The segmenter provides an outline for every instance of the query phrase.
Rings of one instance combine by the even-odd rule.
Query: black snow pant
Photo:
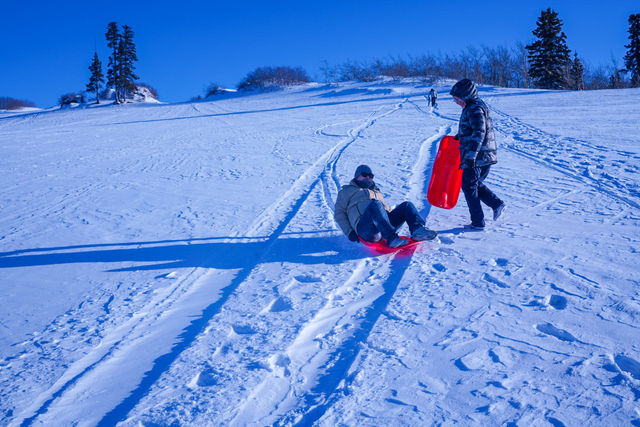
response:
[[[485,166],[464,169],[462,177],[462,187],[469,210],[471,218],[471,222],[473,226],[481,227],[485,227],[484,215],[481,202],[493,209],[495,209],[503,203],[483,182],[489,174],[490,165]]]
[[[390,212],[387,212],[381,202],[377,200],[373,200],[369,205],[361,217],[357,227],[357,234],[363,239],[370,242],[374,242],[384,238],[387,242],[395,237],[397,229],[406,222],[411,233],[420,227],[425,225],[424,221],[420,216],[414,205],[410,202],[403,202]]]

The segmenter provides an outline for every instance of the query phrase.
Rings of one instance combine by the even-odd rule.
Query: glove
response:
[[[358,236],[356,232],[353,230],[349,233],[348,238],[349,240],[353,242],[359,242]]]
[[[474,152],[468,152],[461,161],[460,167],[458,168],[463,169],[470,169],[475,167],[476,153]]]

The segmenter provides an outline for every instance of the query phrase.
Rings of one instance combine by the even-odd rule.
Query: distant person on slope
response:
[[[432,107],[435,107],[437,99],[437,90],[436,92],[434,88],[431,88],[428,99],[429,103]]]
[[[458,136],[460,147],[461,163],[460,167],[463,171],[462,180],[462,187],[471,217],[471,224],[464,226],[470,229],[485,229],[484,215],[481,202],[493,209],[493,219],[497,220],[502,213],[505,205],[483,182],[489,174],[490,166],[497,163],[497,148],[491,119],[488,107],[478,96],[476,85],[470,79],[464,79],[457,82],[452,88],[450,93],[453,97],[454,102],[463,108],[459,123]]]
[[[375,242],[384,239],[389,247],[396,248],[409,244],[409,240],[398,237],[397,230],[404,222],[408,224],[413,240],[429,240],[436,237],[436,232],[425,228],[425,223],[411,202],[403,202],[393,210],[385,203],[383,195],[373,180],[374,176],[369,166],[360,164],[355,171],[354,178],[348,185],[344,185],[338,194],[334,214],[334,218],[346,236],[353,242],[359,242],[358,236],[369,242]]]

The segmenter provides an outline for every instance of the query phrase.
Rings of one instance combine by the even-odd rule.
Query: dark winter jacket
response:
[[[494,134],[493,127],[488,108],[484,102],[476,96],[466,99],[466,105],[463,110],[460,118],[459,125],[458,136],[460,144],[460,151],[462,159],[468,158],[475,153],[475,165],[478,167],[485,166],[497,163],[497,148]]]

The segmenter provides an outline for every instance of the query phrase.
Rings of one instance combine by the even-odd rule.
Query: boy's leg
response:
[[[390,223],[396,230],[406,221],[412,234],[416,229],[425,225],[424,219],[423,221],[414,205],[410,202],[403,202],[390,212],[388,215]]]
[[[463,170],[462,179],[462,188],[470,213],[472,225],[478,227],[485,227],[484,216],[481,204],[478,187],[482,168],[475,167],[473,168],[467,168]]]
[[[486,166],[479,169],[481,169],[478,185],[478,195],[480,200],[488,206],[494,210],[504,203],[483,183],[484,179],[488,176],[490,166]]]
[[[373,199],[363,214],[359,222],[356,230],[359,236],[368,241],[377,241],[376,234],[380,234],[382,238],[388,241],[396,237],[396,230],[390,223],[388,214],[383,205],[380,201],[374,200]]]

